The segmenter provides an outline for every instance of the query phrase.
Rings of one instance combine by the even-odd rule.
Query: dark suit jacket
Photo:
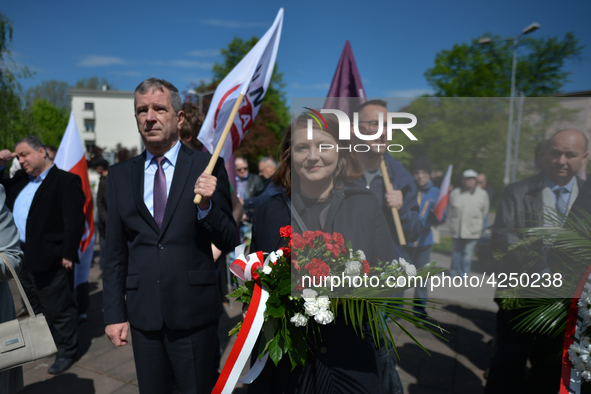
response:
[[[509,247],[523,238],[524,234],[517,232],[518,229],[534,227],[538,227],[543,225],[543,198],[542,191],[546,185],[545,176],[543,172],[534,176],[511,184],[503,189],[492,232],[491,243],[492,251],[496,250],[507,251]],[[580,195],[584,193],[583,188],[583,182],[580,178],[576,177]]]
[[[202,152],[194,151],[181,145],[177,160],[161,229],[160,230],[143,201],[145,152],[141,155],[110,167],[108,179],[108,213],[106,245],[107,249],[105,268],[103,273],[104,313],[105,325],[129,321],[132,326],[141,330],[152,331],[162,329],[164,322],[167,327],[174,330],[195,328],[216,321],[222,313],[221,297],[217,285],[218,280],[211,250],[212,241],[221,251],[229,251],[235,246],[237,227],[232,217],[229,183],[222,159],[218,160],[213,172],[217,179],[217,188],[212,199],[212,208],[204,219],[198,221],[198,208],[193,202],[195,181],[207,166],[210,155]]]
[[[100,177],[99,185],[97,193],[97,206],[99,222],[98,225],[99,233],[101,237],[105,237],[106,233],[106,225],[108,214],[108,185],[107,181],[108,175]]]
[[[79,243],[84,233],[86,220],[83,209],[85,201],[85,197],[79,176],[59,169],[54,166],[50,170],[35,195],[30,208],[26,226],[25,265],[33,272],[42,272],[61,267],[62,257],[75,262],[79,261],[78,255]],[[6,205],[13,211],[15,201],[19,194],[29,182],[29,176],[21,169],[14,177],[4,182],[7,193]]]

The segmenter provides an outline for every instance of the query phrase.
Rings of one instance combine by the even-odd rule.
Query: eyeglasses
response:
[[[247,170],[247,167],[244,167],[240,168],[236,168],[237,173],[238,172]]]
[[[368,127],[359,125],[359,130],[362,134],[366,134],[373,133],[377,132],[379,128],[379,122],[377,121],[359,121],[358,124],[367,123]],[[382,130],[386,130],[387,128],[387,122],[383,123],[383,126]]]

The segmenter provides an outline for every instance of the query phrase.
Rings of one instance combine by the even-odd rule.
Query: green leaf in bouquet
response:
[[[281,334],[281,331],[277,331],[275,336],[269,345],[269,356],[277,366],[283,355],[283,348],[284,340]]]
[[[282,305],[282,300],[279,293],[271,293],[266,305],[266,310],[265,314],[271,316],[275,318],[282,318],[285,314],[285,308],[283,304]]]
[[[553,336],[562,335],[566,326],[566,321],[570,305],[571,299],[528,299],[524,301],[523,312],[513,320],[516,322],[515,329],[520,332],[527,332],[547,334]]]
[[[292,366],[292,371],[298,364],[304,366],[306,362],[309,349],[308,343],[305,339],[305,334],[302,333],[306,331],[303,327],[296,327],[295,330],[296,335],[293,335],[291,339],[292,343],[288,351],[288,353]]]
[[[261,339],[259,342],[258,356],[260,360],[268,350],[270,344],[275,337],[277,329],[278,329],[279,325],[278,319],[273,318],[271,317],[267,317],[263,325],[261,333]]]
[[[278,294],[282,296],[289,295],[291,292],[291,278],[292,277],[288,276],[284,278],[283,278],[279,281],[278,288]]]
[[[235,298],[238,302],[249,303],[252,297],[252,292],[254,288],[255,287],[249,287],[247,284],[250,282],[246,282],[245,284],[237,287],[232,293],[228,294],[228,297]]]

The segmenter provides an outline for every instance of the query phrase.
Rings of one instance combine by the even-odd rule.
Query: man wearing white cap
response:
[[[448,215],[448,222],[450,229],[452,240],[452,275],[458,275],[462,276],[470,272],[472,258],[477,241],[481,236],[484,219],[488,215],[489,205],[489,198],[486,191],[477,186],[476,178],[478,174],[474,169],[468,169],[463,172],[462,186],[454,189],[451,193],[449,198]]]

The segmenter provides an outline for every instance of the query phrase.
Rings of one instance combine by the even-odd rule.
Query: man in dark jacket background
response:
[[[28,136],[15,145],[14,153],[4,150],[0,152],[0,171],[6,165],[11,156],[18,157],[22,169],[12,178],[3,182],[7,192],[6,206],[13,211],[15,222],[20,233],[21,247],[26,257],[19,277],[35,313],[43,313],[53,328],[52,332],[58,351],[55,362],[47,371],[51,374],[57,374],[65,371],[72,365],[78,347],[78,312],[73,296],[73,264],[79,261],[78,252],[79,244],[85,230],[85,217],[83,209],[85,200],[80,177],[58,169],[49,157],[45,147],[35,136]]]
[[[506,252],[510,246],[522,239],[525,235],[517,230],[525,228],[557,225],[550,217],[560,213],[562,217],[567,215],[584,184],[575,174],[580,171],[588,155],[588,139],[582,132],[574,129],[567,129],[558,132],[548,140],[542,163],[543,171],[537,175],[509,185],[503,190],[492,233],[491,244],[492,249]],[[554,393],[559,390],[563,335],[554,337],[536,333],[522,333],[513,329],[516,323],[513,319],[519,316],[524,310],[505,310],[500,308],[497,314],[496,348],[492,361],[485,391],[486,394],[499,393],[503,394],[517,392]],[[519,259],[508,256],[501,261],[502,267],[507,274],[524,272]],[[546,261],[542,260],[534,268],[538,274],[550,272]],[[531,369],[526,373],[526,362],[529,358]]]
[[[358,181],[360,185],[371,190],[380,205],[388,223],[398,254],[404,256],[405,252],[400,246],[392,214],[391,208],[397,208],[406,242],[413,242],[418,239],[423,227],[419,215],[419,206],[417,202],[417,188],[414,177],[406,170],[402,164],[388,153],[386,147],[389,142],[386,137],[386,125],[383,125],[383,134],[371,144],[369,152],[357,153],[356,155],[364,171],[363,175]],[[365,134],[375,134],[378,129],[379,114],[382,113],[382,121],[386,123],[388,111],[386,102],[381,100],[369,100],[357,109],[359,116],[359,132]],[[380,168],[382,157],[385,161],[388,173],[393,189],[387,192]],[[361,144],[365,141],[357,141]]]

